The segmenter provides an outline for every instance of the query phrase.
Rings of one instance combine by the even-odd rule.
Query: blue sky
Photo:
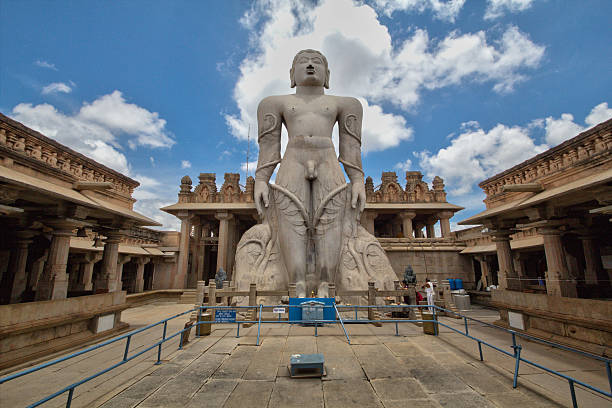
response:
[[[478,182],[569,138],[591,126],[612,117],[612,30],[608,19],[612,12],[611,1],[499,0],[377,0],[356,3],[350,0],[293,1],[278,0],[244,1],[57,1],[1,0],[0,9],[0,111],[93,158],[140,181],[135,208],[175,229],[178,220],[156,209],[175,202],[180,178],[188,173],[196,183],[199,172],[216,172],[219,185],[225,172],[241,172],[244,184],[248,129],[251,125],[250,161],[256,161],[257,147],[254,142],[255,110],[259,99],[270,94],[290,93],[288,73],[293,55],[301,48],[318,48],[327,55],[331,72],[330,94],[357,96],[364,106],[364,171],[378,183],[382,171],[396,170],[403,185],[405,170],[422,170],[428,183],[437,174],[445,180],[449,202],[467,207],[450,221],[456,222],[484,209]]]

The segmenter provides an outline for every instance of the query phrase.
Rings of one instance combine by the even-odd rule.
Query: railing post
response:
[[[395,336],[399,336],[398,323],[399,322],[395,321]]]
[[[576,398],[574,383],[575,382],[570,379],[568,379],[570,390],[572,401],[573,406],[574,408],[578,408],[578,406]]]
[[[216,306],[216,284],[214,280],[215,279],[210,279],[209,282],[209,287],[208,294],[209,300],[208,302],[209,306]]]
[[[333,305],[336,312],[337,317],[340,322],[344,332],[347,339],[348,344],[350,345],[350,339],[347,332],[345,327],[341,316],[338,309],[337,308],[336,304],[334,302],[334,305]]]
[[[358,320],[358,307],[356,306],[354,307],[355,315],[355,320]]]
[[[375,282],[368,282],[368,307],[368,320],[373,321],[375,316],[375,311],[373,307],[370,306],[376,306],[376,293]]]
[[[223,281],[223,285],[222,289],[225,293],[226,292],[230,290],[229,286],[230,282],[226,280],[227,281]],[[228,306],[229,302],[228,301],[229,297],[224,293],[222,297],[222,302],[223,306]]]
[[[131,336],[128,336],[126,340],[126,344],[123,359],[123,361],[127,361],[128,351],[129,353],[129,348],[131,340]]]
[[[164,324],[162,337],[162,341],[160,343],[158,347],[158,353],[157,362],[154,364],[156,365],[160,365],[161,363],[161,358],[162,346],[166,336],[167,328],[167,321],[165,321]]]
[[[261,326],[262,308],[263,305],[260,305],[259,310],[258,326],[258,330],[257,335],[256,345],[259,346],[260,330]]]
[[[202,313],[201,314],[202,309],[201,308],[201,304],[197,306],[198,308],[197,318],[196,323],[196,338],[199,338],[200,336],[201,319]]]
[[[238,321],[237,326],[236,338],[239,338],[240,322],[239,323]]]
[[[480,361],[483,361],[482,346],[481,341],[478,341],[478,345],[480,358]]]
[[[516,347],[515,345],[515,357],[516,355],[515,369],[513,383],[513,388],[516,388],[517,386],[519,370],[520,356],[521,351],[522,347],[521,345],[517,345]]]
[[[74,390],[74,388],[71,388],[69,391],[66,404],[66,408],[70,408],[73,396]]]
[[[432,308],[433,312],[432,315],[434,327],[434,335],[437,336],[438,334],[438,325],[436,312],[436,308],[434,305]]]
[[[465,332],[466,336],[469,335],[468,328],[467,317],[464,316],[464,318]]]
[[[607,375],[610,387],[610,393],[612,393],[612,373],[611,366],[609,361],[606,362],[606,367]]]
[[[251,283],[249,287],[249,306],[253,306],[253,307],[257,305],[256,287],[256,283]],[[253,318],[257,318],[257,311],[254,307],[252,310],[253,312]]]

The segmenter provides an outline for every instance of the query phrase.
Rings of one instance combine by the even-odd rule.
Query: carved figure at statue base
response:
[[[393,281],[397,279],[379,242],[358,223],[365,204],[365,191],[361,157],[361,134],[362,108],[360,102],[354,98],[324,95],[324,88],[329,88],[329,72],[326,59],[319,51],[303,50],[296,55],[290,72],[291,86],[296,88],[296,94],[266,97],[258,106],[258,141],[260,149],[254,189],[254,198],[262,223],[253,227],[243,235],[237,247],[235,280],[239,290],[247,290],[251,282],[264,290],[286,290],[289,283],[295,283],[297,297],[305,297],[313,291],[319,297],[328,297],[329,283],[334,283],[339,290],[366,290],[368,281],[375,281],[378,288],[393,289]],[[289,138],[284,157],[280,158],[281,128],[283,123],[287,129]],[[332,141],[332,129],[337,122],[339,129],[339,157],[336,156]],[[280,166],[274,184],[268,183],[279,162]],[[350,181],[347,185],[340,164],[342,163]]]

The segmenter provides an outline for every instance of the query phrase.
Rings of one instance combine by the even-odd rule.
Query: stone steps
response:
[[[178,303],[181,304],[195,304],[196,300],[196,289],[185,289],[183,293],[180,297]]]

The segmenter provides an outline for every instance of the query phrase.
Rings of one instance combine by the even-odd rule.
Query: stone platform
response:
[[[396,336],[393,323],[379,328],[366,324],[347,326],[352,344],[348,345],[340,327],[332,326],[318,328],[318,337],[314,337],[314,328],[283,324],[266,324],[261,329],[261,346],[255,346],[257,326],[240,330],[241,338],[235,338],[235,325],[214,326],[211,336],[195,339],[180,352],[174,343],[164,353],[164,364],[152,367],[153,351],[141,361],[76,390],[73,406],[132,407],[146,408],[151,407],[360,407],[547,407],[572,406],[567,383],[526,365],[521,366],[518,389],[512,389],[513,360],[484,348],[484,362],[479,361],[476,343],[442,328],[440,337],[424,335],[421,328],[409,323],[400,326],[400,336]],[[600,364],[531,343],[524,343],[523,355],[550,367],[603,388],[607,383],[604,369]],[[287,367],[290,357],[294,353],[322,353],[325,357],[326,376],[322,378],[291,379]],[[497,330],[470,324],[470,333],[486,339],[508,350],[512,340]],[[26,402],[16,383],[9,388],[10,383],[0,387],[0,398],[10,406],[25,406]],[[581,389],[577,389],[579,407],[608,407],[612,402]],[[152,311],[170,314],[186,305],[149,305],[149,309],[128,311],[136,317],[152,319]],[[87,364],[83,361],[56,368],[54,376],[65,377],[77,370],[83,375]],[[37,393],[50,378],[35,374],[28,382],[29,394]],[[106,351],[91,357],[90,369],[100,369],[110,364],[111,359],[102,364]],[[472,314],[489,322],[498,318],[498,313],[478,308]],[[463,321],[443,318],[447,323],[463,327]],[[60,398],[48,406],[63,406],[66,398]],[[120,348],[114,351],[113,362],[122,357]]]

